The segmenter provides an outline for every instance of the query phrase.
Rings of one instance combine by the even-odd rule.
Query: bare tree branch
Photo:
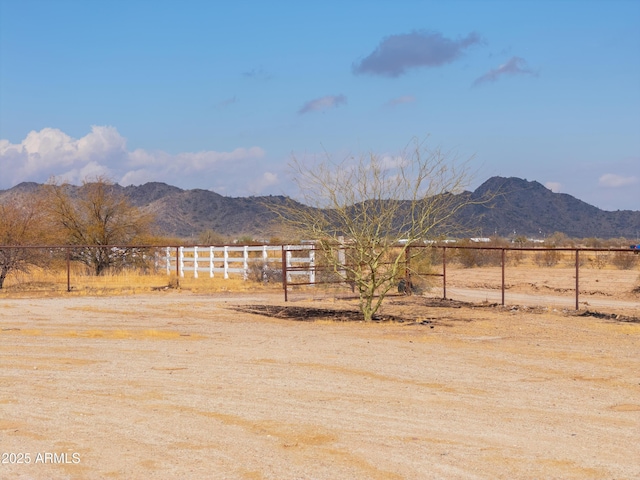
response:
[[[128,245],[142,242],[145,238],[149,238],[154,217],[129,204],[126,198],[108,178],[98,177],[90,181],[85,180],[74,196],[69,185],[52,182],[45,186],[48,211],[53,222],[53,228],[59,232],[61,242],[71,245],[91,245],[96,247],[87,247],[74,250],[75,259],[91,267],[96,275],[100,275],[110,268],[120,266],[132,252],[124,250],[105,247],[116,245]]]
[[[453,234],[456,230],[456,214],[471,203],[483,203],[485,200],[472,200],[470,196],[461,195],[471,179],[468,161],[459,163],[451,153],[428,148],[426,142],[415,139],[403,153],[395,157],[384,157],[374,154],[352,158],[336,163],[328,156],[317,162],[303,163],[294,158],[291,163],[293,179],[301,194],[301,203],[292,200],[275,210],[284,224],[294,228],[302,238],[316,241],[330,267],[353,285],[360,297],[360,307],[365,320],[371,320],[381,305],[386,294],[396,285],[400,275],[404,273],[407,248],[445,234]]]

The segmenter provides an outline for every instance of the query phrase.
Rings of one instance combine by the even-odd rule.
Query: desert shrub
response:
[[[506,263],[511,266],[518,266],[524,261],[526,257],[524,251],[515,250],[511,250],[506,253]]]
[[[589,238],[585,238],[583,241],[584,245],[589,248],[605,248],[605,241],[599,238],[591,237]]]
[[[199,234],[197,240],[199,245],[222,245],[228,242],[228,238],[224,235],[218,233],[211,229],[207,229]]]
[[[550,248],[539,252],[536,252],[534,256],[534,262],[540,267],[552,267],[556,265],[561,261],[563,257],[562,253],[555,249]]]
[[[244,235],[239,237],[234,241],[235,244],[244,245],[260,245],[264,242],[254,239],[252,236],[248,235]]]
[[[452,250],[453,254],[450,258],[455,262],[466,268],[472,268],[479,265],[479,257],[478,250],[473,248],[457,248]],[[458,246],[465,247],[470,247],[471,242],[468,240],[462,240],[457,243]]]
[[[512,250],[507,252],[506,260],[507,264],[513,266],[517,266],[524,262],[526,258],[525,252],[520,250]],[[518,248],[524,248],[530,246],[531,242],[524,236],[517,236],[511,242],[513,247]]]
[[[458,245],[470,248],[464,248],[456,249],[455,260],[461,265],[466,268],[480,267],[485,266],[500,266],[502,261],[502,255],[501,250],[495,249],[489,249],[484,247],[498,247],[505,246],[500,240],[493,240],[489,243],[479,244],[467,239],[458,243]]]
[[[410,260],[410,270],[412,274],[427,274],[432,273],[434,260],[437,260],[437,248],[413,248],[410,252],[411,257]],[[442,256],[440,251],[440,264]]]
[[[443,261],[443,249],[441,248],[428,248],[427,251],[429,252],[430,260],[431,265],[442,265]]]
[[[569,268],[575,268],[576,261],[575,260],[575,251],[571,251],[569,252],[564,252],[564,255],[562,255],[562,263],[564,267]],[[594,259],[589,252],[581,251],[579,252],[578,263],[580,268],[587,266],[588,267],[593,263]]]
[[[476,249],[468,248],[463,249],[456,249],[456,253],[454,258],[457,263],[466,268],[472,268],[481,265],[480,252]]]
[[[637,263],[638,256],[630,251],[628,252],[614,252],[613,257],[611,261],[614,266],[619,269],[624,270],[629,270],[635,267]]]
[[[441,265],[442,261],[442,250],[438,248],[428,247],[426,248],[415,248],[411,249],[411,255],[409,267],[409,271],[411,279],[411,287],[412,293],[417,294],[430,290],[434,277],[430,276],[434,271],[433,265]],[[403,282],[404,278],[399,279],[399,293],[402,289],[401,282]],[[405,287],[405,292],[406,294],[406,284]]]
[[[253,262],[249,264],[247,279],[254,282],[273,283],[282,283],[282,269],[266,262],[260,261],[258,262]]]
[[[528,240],[526,236],[520,235],[512,239],[512,244],[517,247],[526,247],[530,246],[531,242]]]
[[[608,252],[604,252],[596,251],[591,259],[590,266],[596,269],[602,269],[606,267],[609,261],[609,256]]]
[[[501,250],[480,250],[481,254],[480,256],[481,266],[500,266],[502,262],[502,255]]]
[[[565,234],[561,232],[554,232],[553,234],[547,237],[545,241],[545,245],[552,247],[573,247],[575,244],[575,242]]]

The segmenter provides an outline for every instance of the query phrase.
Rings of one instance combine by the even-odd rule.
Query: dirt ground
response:
[[[0,298],[0,479],[480,479],[509,478],[640,479],[640,323],[580,315],[554,308],[501,308],[450,303],[442,307],[423,297],[392,297],[383,311],[403,317],[407,321],[368,324],[321,319],[298,321],[246,312],[247,306],[271,306],[271,313],[290,307],[353,309],[352,302],[297,297],[285,305],[280,294],[195,294],[179,290],[138,295],[100,297]],[[625,313],[640,316],[640,310],[626,307]]]

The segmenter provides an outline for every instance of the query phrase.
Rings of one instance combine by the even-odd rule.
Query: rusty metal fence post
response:
[[[176,245],[176,287],[179,287],[180,281],[180,266],[179,255],[180,247]]]
[[[579,311],[579,249],[576,249],[575,254],[575,282],[576,280],[575,289],[575,309]]]
[[[501,302],[502,306],[505,306],[505,248],[501,248],[501,267],[502,271],[501,286]]]
[[[66,255],[67,285],[67,292],[71,292],[70,279],[70,247],[66,247]]]
[[[285,246],[283,244],[282,247],[282,278],[284,294],[284,301],[287,302],[288,300],[288,296],[287,273],[287,263]]]
[[[413,291],[411,280],[410,263],[410,246],[407,246],[405,253],[405,294],[411,296]]]
[[[445,300],[447,299],[446,282],[446,248],[448,247],[442,247],[443,251],[442,250],[443,264],[443,299]]]

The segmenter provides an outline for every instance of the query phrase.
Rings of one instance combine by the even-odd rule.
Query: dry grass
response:
[[[245,280],[240,275],[225,279],[220,274],[212,278],[202,275],[198,278],[188,277],[176,277],[175,274],[167,275],[163,272],[155,274],[128,271],[98,276],[88,274],[83,268],[75,266],[71,270],[69,284],[73,295],[112,295],[142,293],[160,290],[180,289],[196,293],[264,291],[274,291],[281,288],[280,283],[264,283]],[[34,293],[56,296],[62,294],[67,295],[67,274],[65,270],[44,270],[35,268],[28,272],[16,272],[9,276],[0,292],[0,296],[28,296]]]

